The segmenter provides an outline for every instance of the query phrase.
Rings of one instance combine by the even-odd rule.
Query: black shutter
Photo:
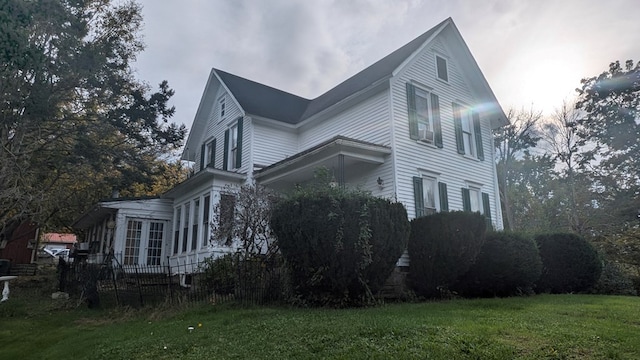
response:
[[[484,215],[487,221],[487,225],[492,228],[492,222],[491,211],[489,194],[485,193],[482,193],[483,209]]]
[[[483,160],[484,160],[484,156],[481,129],[479,115],[477,112],[473,112],[472,116],[473,118],[474,132],[478,159]]]
[[[202,171],[204,169],[205,165],[206,148],[206,144],[202,144],[201,146],[200,157],[200,169],[198,170]]]
[[[441,122],[440,118],[439,97],[431,92],[431,100],[433,115],[433,121],[434,141],[435,145],[439,148],[443,147],[442,137]]]
[[[421,177],[413,177],[414,197],[415,208],[416,218],[421,217],[425,215],[424,203],[423,186],[423,181]]]
[[[408,110],[409,130],[411,139],[418,140],[418,129],[416,108],[415,99],[415,87],[410,83],[406,83],[406,87],[407,99]]]
[[[465,154],[464,142],[463,135],[461,115],[460,112],[461,110],[459,105],[455,103],[452,103],[452,107],[454,120],[455,134],[456,138],[457,150],[459,154]]]
[[[215,164],[216,146],[216,139],[213,139],[211,143],[210,144],[209,163],[208,166],[215,168]]]
[[[470,212],[471,210],[471,204],[470,197],[470,193],[468,188],[462,188],[462,189],[463,211]]]
[[[229,130],[228,128],[225,132],[224,139],[223,159],[223,170],[228,170],[228,166],[229,146]]]
[[[449,211],[448,202],[447,186],[446,183],[438,182],[439,195],[440,205],[440,210],[441,212],[445,212]]]
[[[242,164],[242,154],[243,132],[243,119],[241,116],[238,120],[237,125],[237,144],[236,159],[234,159],[235,163],[235,168],[240,168]]]

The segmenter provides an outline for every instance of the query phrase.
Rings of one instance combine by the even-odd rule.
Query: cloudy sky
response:
[[[155,86],[165,78],[176,93],[172,101],[176,108],[175,121],[191,125],[210,71],[213,67],[308,98],[314,98],[418,36],[448,17],[453,19],[505,111],[511,108],[533,107],[549,114],[566,99],[572,98],[583,77],[594,76],[606,70],[611,61],[640,60],[640,0],[630,0],[390,0],[137,0],[143,5],[145,50],[137,59],[138,77]]]

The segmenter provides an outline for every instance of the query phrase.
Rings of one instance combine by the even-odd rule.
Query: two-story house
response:
[[[79,219],[78,226],[90,229],[88,236],[98,250],[125,254],[125,262],[149,262],[152,246],[163,263],[167,257],[172,265],[193,263],[213,254],[233,250],[209,244],[212,209],[215,204],[234,204],[224,190],[226,185],[253,182],[281,191],[311,179],[317,167],[326,167],[341,186],[362,188],[377,196],[394,199],[404,204],[411,218],[446,210],[478,211],[486,215],[498,229],[503,228],[495,166],[492,130],[508,124],[508,120],[453,21],[449,18],[402,47],[316,98],[307,99],[216,69],[211,71],[181,159],[194,163],[194,175],[157,199],[103,202],[92,210],[104,216]]]

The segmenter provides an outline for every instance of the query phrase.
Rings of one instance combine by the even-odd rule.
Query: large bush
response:
[[[619,265],[611,261],[604,261],[601,275],[599,279],[592,289],[594,293],[605,295],[637,295],[637,292],[632,281],[624,272]]]
[[[411,231],[408,248],[411,263],[410,264],[409,281],[416,294],[432,298],[440,296],[444,292],[448,291],[458,278],[467,272],[471,265],[475,262],[484,241],[487,225],[484,217],[478,213],[462,212],[446,212],[418,218],[411,221]]]
[[[466,274],[462,277],[454,289],[465,296],[479,297],[507,296],[532,292],[535,282],[539,279],[542,269],[542,264],[536,244],[532,238],[522,234],[505,232],[490,232],[487,236],[477,259]]]
[[[535,239],[537,243],[543,265],[543,270],[537,285],[537,292],[565,293],[586,291],[598,281],[602,268],[601,262],[596,251],[590,243],[580,236],[573,234],[556,233],[552,234],[538,235]]]
[[[330,188],[325,186],[309,189],[300,189],[287,198],[279,202],[274,209],[271,221],[272,230],[276,236],[282,254],[290,268],[291,281],[297,296],[304,302],[323,305],[344,306],[359,305],[373,301],[373,296],[383,285],[406,246],[410,229],[405,208],[401,204],[374,197],[366,193]]]

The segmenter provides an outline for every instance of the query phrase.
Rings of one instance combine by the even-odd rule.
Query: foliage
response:
[[[618,264],[610,261],[604,261],[601,275],[598,281],[593,288],[593,293],[605,295],[637,295],[637,292],[632,281],[625,273]]]
[[[614,180],[610,187],[613,192],[616,187],[621,189],[638,188],[640,184],[640,142],[640,121],[640,63],[634,64],[632,60],[627,60],[623,67],[618,60],[610,64],[608,70],[597,76],[586,78],[581,81],[582,86],[578,90],[578,101],[575,107],[585,114],[580,120],[578,134],[581,139],[581,144],[590,144],[593,149],[585,153],[586,158],[596,162],[601,175]]]
[[[588,290],[596,283],[600,276],[602,269],[601,261],[594,247],[583,238],[575,234],[565,233],[556,233],[554,234],[544,234],[536,236],[535,240],[538,246],[543,266],[542,274],[537,284],[537,290],[541,292],[561,293],[580,292]]]
[[[455,290],[465,296],[479,296],[484,297],[507,296],[533,292],[533,286],[540,276],[542,269],[542,265],[536,244],[532,238],[520,233],[506,232],[493,232],[488,234],[476,261],[455,286]]]
[[[439,297],[442,292],[449,290],[458,278],[467,272],[475,261],[485,240],[486,226],[485,218],[478,213],[462,212],[443,212],[423,217],[417,218],[411,221],[411,232],[408,245],[408,250],[411,261],[408,279],[416,294],[430,298]]]
[[[397,261],[405,248],[410,229],[405,208],[401,204],[378,198],[362,192],[329,187],[317,184],[299,188],[292,194],[278,203],[274,210],[271,225],[283,256],[291,271],[291,280],[296,294],[302,301],[313,304],[342,306],[367,304],[374,301],[374,295],[391,273]]]
[[[531,148],[535,147],[541,138],[538,129],[540,121],[542,117],[542,113],[533,109],[528,110],[522,109],[518,112],[511,108],[507,114],[510,124],[495,130],[494,135],[494,145],[496,149],[496,165],[505,229],[515,229],[515,216],[514,212],[517,207],[512,205],[512,189],[519,184],[518,179],[522,167],[521,160],[522,156],[530,156],[529,152]]]
[[[167,104],[173,93],[166,82],[162,82],[153,94],[148,85],[135,79],[131,65],[137,55],[144,47],[139,35],[142,24],[141,7],[133,1],[114,3],[108,0],[70,1],[37,1],[3,0],[0,4],[0,79],[0,230],[26,218],[53,228],[67,226],[91,203],[110,194],[113,189],[127,190],[135,183],[148,184],[155,173],[154,168],[167,152],[180,148],[186,129],[168,121],[176,111]]]
[[[276,194],[267,188],[257,185],[244,185],[239,187],[227,186],[222,192],[222,197],[226,197],[215,205],[213,211],[211,242],[216,244],[229,246],[237,244],[243,258],[248,258],[256,254],[264,254],[268,260],[272,258],[278,253],[278,244],[274,241],[269,224],[272,212],[272,208],[277,198]]]
[[[217,294],[225,295],[234,293],[237,280],[237,270],[239,263],[239,256],[236,254],[226,254],[217,258],[210,257],[206,258],[200,266],[200,270],[203,275],[203,285],[209,290],[211,290]]]

